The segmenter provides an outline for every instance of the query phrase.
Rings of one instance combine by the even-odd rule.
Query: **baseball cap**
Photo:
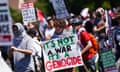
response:
[[[70,24],[73,26],[81,25],[83,21],[81,20],[83,19],[77,18],[73,18],[71,19],[70,20]]]

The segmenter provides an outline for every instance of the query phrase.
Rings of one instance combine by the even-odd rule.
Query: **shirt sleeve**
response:
[[[38,54],[40,58],[41,56],[41,49],[40,45],[37,44],[33,41],[35,40],[30,40],[28,43],[27,48],[31,50],[32,50],[32,55],[37,55],[38,57]]]
[[[85,31],[81,33],[81,37],[83,41],[84,40],[86,42],[90,40],[90,38],[87,32]]]

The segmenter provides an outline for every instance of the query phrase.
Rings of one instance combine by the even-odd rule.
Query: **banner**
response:
[[[104,72],[118,72],[118,70],[115,63],[115,57],[112,51],[112,49],[108,48],[104,48],[100,50],[100,54],[102,62],[103,68],[104,68]]]
[[[64,0],[50,0],[50,1],[52,4],[56,14],[56,18],[64,18],[69,17],[69,14],[67,10],[65,5]]]
[[[3,45],[1,46],[6,45],[11,45],[12,43],[12,19],[11,18],[9,9],[8,4],[8,0],[1,0],[0,3],[0,46]]]
[[[77,36],[73,34],[65,36],[61,37],[63,38],[58,38],[54,39],[44,42],[44,46],[43,50],[44,60],[45,68],[46,72],[50,72],[59,70],[64,69],[65,69],[69,68],[83,65],[82,57],[80,51],[80,47],[78,47],[77,42]]]
[[[23,22],[35,22],[36,21],[36,17],[35,13],[34,4],[32,3],[23,3],[21,6],[22,15],[23,19]]]

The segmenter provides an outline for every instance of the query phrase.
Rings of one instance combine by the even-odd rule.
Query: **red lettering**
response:
[[[76,56],[78,57],[69,57],[65,59],[58,60],[50,61],[46,62],[46,69],[49,71],[53,71],[51,70],[55,69],[59,68],[73,65],[82,64],[82,62],[80,58],[80,56]]]
[[[47,63],[46,61],[46,69],[49,71],[53,70],[52,69],[52,64],[49,60]]]
[[[67,60],[63,59],[61,61],[61,66],[65,67],[66,65],[66,61]]]
[[[60,64],[59,66],[59,61],[53,61],[53,68],[59,68]]]
[[[79,64],[81,64],[81,61],[80,56],[77,56],[78,65]]]
[[[71,65],[72,63],[72,57],[69,57],[66,59],[67,65]]]
[[[73,65],[77,64],[77,57],[73,57],[72,64]]]

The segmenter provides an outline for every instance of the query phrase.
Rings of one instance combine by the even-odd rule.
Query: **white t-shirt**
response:
[[[55,28],[51,28],[53,29],[46,29],[45,32],[45,36],[49,36],[52,37],[55,31]]]
[[[36,52],[37,53],[32,55],[37,55],[40,59],[42,56],[42,50],[40,49],[42,49],[40,45],[40,42],[35,38],[33,38],[34,43],[35,41],[34,47],[36,51]]]

